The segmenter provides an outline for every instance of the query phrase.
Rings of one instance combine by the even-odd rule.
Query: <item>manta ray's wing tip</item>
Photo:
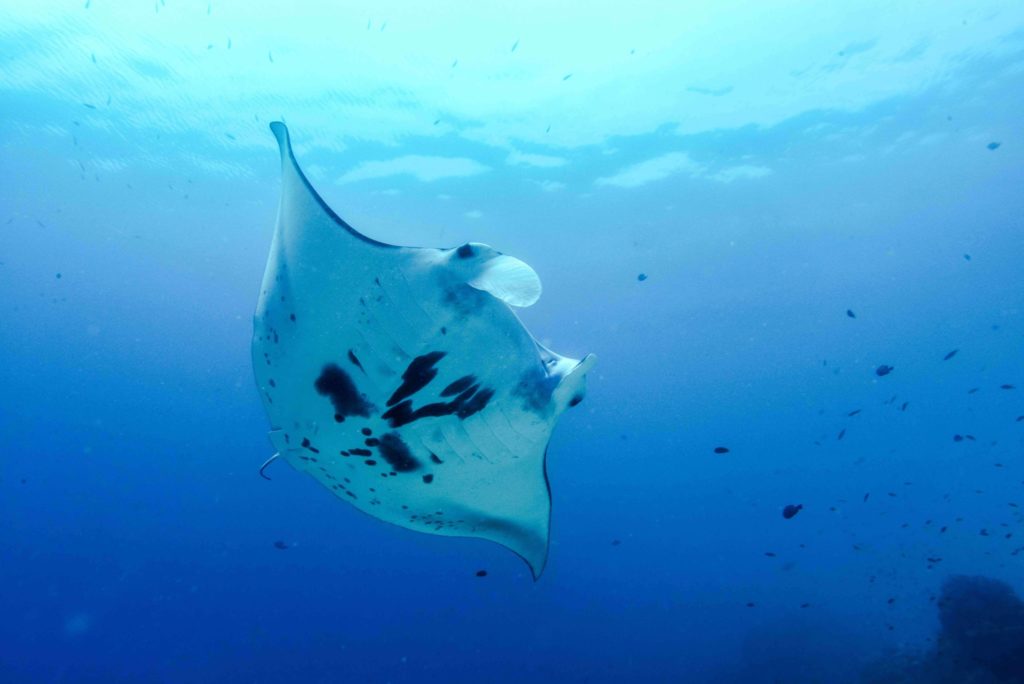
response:
[[[272,132],[275,137],[282,152],[282,154],[291,150],[289,131],[285,123],[281,121],[272,121],[269,125]]]

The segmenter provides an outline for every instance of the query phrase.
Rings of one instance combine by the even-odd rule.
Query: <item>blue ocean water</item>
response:
[[[275,6],[229,1],[0,1],[0,682],[1000,682],[1024,682],[1024,551],[1024,146],[1024,7],[1018,2],[684,3],[283,3]],[[378,241],[440,247],[483,241],[532,265],[544,283],[543,297],[518,315],[541,342],[572,357],[598,354],[584,402],[561,417],[546,458],[553,503],[548,565],[537,583],[522,560],[495,543],[414,533],[365,516],[286,464],[275,464],[269,483],[257,471],[273,451],[250,360],[252,317],[277,215],[281,168],[268,123],[285,119],[310,182],[345,220]]]

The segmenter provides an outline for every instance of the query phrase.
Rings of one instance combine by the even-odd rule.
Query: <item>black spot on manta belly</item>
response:
[[[322,396],[328,396],[335,409],[335,420],[341,422],[345,417],[355,415],[368,418],[375,407],[364,399],[349,375],[345,371],[335,364],[328,364],[323,367],[320,375],[314,383],[315,390]]]
[[[475,375],[466,375],[454,381],[444,388],[440,394],[441,397],[449,397],[461,393],[477,382]]]
[[[456,255],[460,258],[464,258],[463,259],[472,257],[474,255],[475,251],[472,245],[468,243],[461,245],[456,251]]]
[[[381,455],[396,472],[409,472],[420,468],[420,463],[413,455],[408,446],[396,431],[383,434],[378,449]]]
[[[414,394],[431,382],[436,376],[438,372],[435,366],[447,353],[442,351],[433,351],[415,358],[411,361],[402,376],[402,383],[387,401],[387,406],[392,406]]]
[[[494,394],[494,390],[488,388],[480,389],[478,385],[473,385],[448,402],[439,402],[427,404],[417,409],[413,409],[411,400],[405,400],[389,409],[382,416],[394,428],[398,428],[423,418],[434,417],[441,417],[455,414],[462,420],[484,409]]]

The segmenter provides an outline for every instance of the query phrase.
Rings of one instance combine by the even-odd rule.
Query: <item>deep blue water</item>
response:
[[[1024,593],[1024,144],[1024,7],[1012,2],[886,7],[869,1],[830,10],[790,3],[681,8],[502,4],[412,10],[403,4],[266,10],[240,3],[0,3],[0,682],[610,682],[859,682],[865,667],[892,654],[929,653],[939,628],[936,596],[954,574],[995,578]],[[550,557],[538,583],[518,557],[493,543],[412,533],[363,515],[287,465],[276,463],[270,483],[256,472],[272,451],[249,357],[252,317],[277,212],[280,165],[268,122],[286,118],[300,159],[325,200],[354,227],[386,243],[451,247],[473,239],[521,258],[540,274],[545,294],[519,316],[537,338],[565,355],[598,354],[585,401],[562,417],[547,454],[553,505]]]

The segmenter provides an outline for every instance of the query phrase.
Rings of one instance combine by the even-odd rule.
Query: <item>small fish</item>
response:
[[[637,280],[641,282],[645,281],[648,277],[645,273],[639,273],[637,277]]]
[[[488,573],[487,572],[487,571],[482,569],[477,571],[476,570],[475,576],[478,577],[486,577]]]
[[[519,40],[516,40],[512,46],[510,52],[515,52],[519,44]]]
[[[988,150],[994,150],[998,149],[1001,145],[1001,143],[996,141],[995,141],[988,143],[987,146],[986,146]]]
[[[619,546],[621,543],[622,542],[618,539],[613,539],[611,543],[612,546]]]
[[[1002,386],[1001,384],[1001,389],[1006,390],[1011,390],[1015,389],[1015,386],[1011,384],[1003,384]]]
[[[903,403],[900,408],[900,410],[905,412],[906,411],[908,406],[909,406],[909,402],[903,402]]]
[[[226,137],[231,140],[236,140],[236,138],[233,134],[229,133],[225,133]]]
[[[745,604],[747,608],[753,608],[757,605],[753,602],[748,602]]]
[[[966,393],[970,394],[974,394],[978,392],[979,390],[979,388],[975,387],[976,388],[972,388]]]
[[[563,81],[567,81],[568,80],[572,77],[572,73],[569,73],[562,78]]]
[[[95,105],[87,103],[83,103],[83,107],[84,106],[87,108],[92,110],[96,110],[97,109]]]
[[[846,314],[849,318],[854,319],[856,318],[856,315],[853,310],[847,308],[846,313]]]
[[[57,273],[56,274],[56,279],[60,279],[62,278],[62,274],[59,272]]]
[[[846,433],[846,429],[845,428],[841,430],[840,431],[837,436],[837,440],[842,440]]]
[[[870,493],[865,493],[863,497],[863,501],[865,504],[868,500],[870,496]]]
[[[799,513],[803,508],[802,504],[795,505],[791,504],[785,506],[782,513],[784,519],[791,519]]]
[[[268,51],[268,59],[270,63],[274,63],[274,60],[271,51]]]
[[[811,605],[811,603],[807,602],[800,604],[800,608],[805,609],[810,607]]]
[[[776,557],[776,553],[769,551],[767,552],[766,552],[763,554],[767,557]]]
[[[891,373],[894,369],[894,367],[885,364],[881,364],[875,371],[877,376],[882,377],[887,375]]]
[[[971,255],[968,253],[966,253],[962,255],[966,261],[971,261]]]
[[[285,541],[278,540],[273,543],[274,548],[281,550],[285,550],[289,548],[289,546]]]
[[[723,446],[719,446],[714,448],[714,453],[719,455],[729,453],[729,448]]]
[[[850,417],[856,416],[862,412],[862,409],[857,409],[848,413],[847,416]]]
[[[947,361],[953,358],[958,353],[958,349],[954,349],[946,354],[943,359],[943,361]]]

